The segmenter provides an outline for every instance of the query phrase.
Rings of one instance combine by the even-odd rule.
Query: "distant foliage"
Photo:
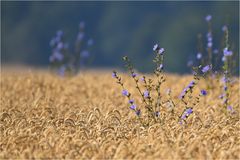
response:
[[[60,75],[63,76],[67,74],[68,75],[72,75],[78,73],[81,67],[84,67],[88,61],[90,57],[90,49],[93,44],[93,40],[91,39],[86,40],[86,36],[84,31],[85,25],[84,21],[79,24],[79,32],[78,32],[74,46],[74,50],[72,52],[70,49],[69,43],[65,41],[65,37],[64,32],[60,30],[56,32],[56,36],[52,38],[51,42],[50,40],[50,45],[52,49],[52,53],[49,58],[50,66],[51,69],[56,72]]]

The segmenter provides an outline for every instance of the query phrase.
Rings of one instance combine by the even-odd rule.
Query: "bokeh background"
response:
[[[94,58],[92,62],[89,66],[95,68],[118,68],[123,67],[122,56],[127,55],[132,59],[137,69],[141,71],[150,71],[152,67],[152,60],[153,56],[152,49],[154,44],[157,43],[166,50],[165,62],[166,70],[170,72],[186,73],[190,70],[187,66],[187,61],[195,56],[197,52],[197,34],[202,33],[204,40],[207,32],[207,24],[205,20],[205,16],[211,13],[213,26],[213,49],[220,47],[220,41],[223,35],[221,28],[225,24],[229,24],[230,34],[230,42],[234,47],[234,51],[239,53],[239,1],[215,1],[209,2],[205,1],[201,2],[166,2],[162,1],[156,2],[95,2],[73,1],[69,2],[59,1],[44,1],[40,2],[32,1],[23,2],[5,1],[1,1],[1,59],[2,65],[23,65],[39,67],[47,67],[51,50],[49,43],[51,39],[59,29],[63,30],[69,44],[73,46],[78,30],[78,26],[81,21],[85,22],[87,35],[94,39],[94,45],[91,52]]]

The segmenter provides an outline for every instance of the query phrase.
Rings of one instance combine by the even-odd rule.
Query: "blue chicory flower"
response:
[[[135,110],[136,109],[136,105],[134,104],[133,103],[130,107],[130,109]]]
[[[140,116],[141,112],[142,111],[138,110],[135,112],[137,116]]]
[[[127,90],[123,90],[122,93],[123,96],[129,96],[129,92]]]
[[[149,91],[145,90],[147,91],[144,91],[144,96],[145,98],[149,98],[150,94],[149,96]]]
[[[159,45],[157,44],[155,44],[153,48],[153,51],[155,51],[159,50]]]
[[[131,104],[135,103],[134,102],[134,100],[130,99],[129,102]]]
[[[160,70],[164,69],[163,68],[163,64],[160,64],[159,67]]]
[[[211,65],[208,65],[202,68],[202,72],[205,73],[209,71],[211,67],[209,66]]]
[[[117,72],[115,71],[113,71],[112,76],[114,78],[118,77],[117,76]]]
[[[158,54],[163,55],[163,54],[165,50],[166,49],[162,48],[160,50],[159,48]]]
[[[201,59],[202,57],[202,53],[197,53],[197,59]]]
[[[224,48],[223,52],[224,54],[224,56],[232,56],[233,52],[228,50],[228,48]]]
[[[201,90],[201,94],[202,96],[206,96],[207,95],[207,91],[205,90]]]
[[[211,15],[207,15],[205,18],[205,19],[207,22],[211,21],[212,17]]]
[[[185,120],[189,115],[193,113],[193,112],[192,108],[187,108],[184,112],[181,117],[182,120]]]
[[[138,75],[136,73],[132,73],[132,77],[134,78]]]

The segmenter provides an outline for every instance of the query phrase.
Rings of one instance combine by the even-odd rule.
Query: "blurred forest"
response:
[[[94,45],[91,53],[94,57],[91,67],[118,67],[122,67],[123,63],[120,57],[127,55],[132,59],[137,69],[144,71],[148,71],[153,67],[151,62],[153,57],[152,47],[156,43],[165,48],[166,52],[165,60],[166,66],[166,70],[172,72],[185,73],[189,71],[186,64],[188,60],[196,55],[197,51],[197,34],[202,32],[205,46],[206,44],[207,24],[205,20],[206,15],[211,14],[213,26],[213,49],[218,48],[223,35],[222,28],[223,24],[228,24],[230,31],[230,43],[233,47],[235,52],[239,53],[239,1],[215,1],[209,2],[205,1],[199,2],[166,2],[162,1],[142,2],[108,2],[92,1],[88,2],[80,1],[44,1],[40,2],[34,1],[19,2],[9,1],[1,1],[1,60],[2,64],[22,64],[26,65],[46,67],[51,53],[51,47],[48,45],[51,39],[59,29],[63,30],[69,44],[73,46],[78,30],[78,26],[81,21],[84,21],[86,25],[86,34],[94,39]]]

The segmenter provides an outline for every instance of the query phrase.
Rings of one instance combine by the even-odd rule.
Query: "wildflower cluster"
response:
[[[58,75],[64,76],[66,73],[71,74],[77,73],[79,70],[79,68],[84,66],[86,61],[88,60],[90,56],[89,51],[90,48],[93,44],[93,40],[89,38],[87,42],[84,41],[85,35],[84,31],[85,25],[84,21],[79,24],[79,31],[76,40],[74,48],[75,48],[73,52],[70,51],[70,48],[69,43],[66,42],[64,32],[61,30],[57,31],[56,36],[52,38],[51,42],[50,40],[50,45],[52,49],[52,53],[49,58],[50,66],[52,70],[57,71]]]
[[[223,94],[219,97],[223,100],[223,104],[226,109],[231,113],[235,112],[234,111],[233,108],[230,104],[229,97],[230,99],[230,86],[231,80],[230,75],[231,77],[230,67],[233,54],[233,53],[230,49],[229,51],[228,36],[228,30],[227,26],[224,26],[223,29],[225,36],[225,48],[223,50],[223,57],[222,59],[224,63],[223,68],[223,76],[221,81],[223,85]]]
[[[182,123],[187,121],[185,120],[193,113],[193,109],[198,105],[200,101],[200,97],[202,96],[206,96],[207,95],[207,91],[203,89],[200,92],[197,96],[193,96],[193,91],[198,82],[199,82],[200,78],[204,78],[207,73],[211,70],[211,66],[209,65],[207,65],[203,67],[202,66],[194,67],[194,80],[193,80],[184,88],[179,97],[179,98],[184,105],[184,109],[180,117],[179,116],[180,122],[179,120],[180,124],[184,124]]]
[[[154,75],[157,78],[154,80],[145,76],[139,76],[135,71],[133,66],[131,62],[127,56],[123,57],[125,65],[129,72],[136,85],[136,88],[142,100],[143,108],[138,107],[133,99],[131,94],[125,87],[120,76],[118,75],[116,71],[113,70],[112,77],[116,79],[118,84],[122,87],[122,92],[123,96],[127,97],[129,103],[130,109],[134,111],[139,118],[141,117],[142,113],[147,113],[148,120],[145,125],[149,125],[152,122],[161,122],[163,107],[166,106],[174,113],[174,109],[176,105],[171,96],[171,89],[166,90],[168,96],[166,101],[163,101],[163,94],[161,94],[161,86],[165,81],[165,77],[163,73],[164,60],[164,56],[165,48],[160,48],[157,43],[153,48],[155,56],[153,60],[155,64]],[[207,94],[206,90],[201,90],[198,96],[194,97],[192,94],[194,89],[201,77],[205,77],[205,76],[211,69],[211,65],[207,65],[203,67],[199,66],[194,68],[194,80],[190,82],[186,89],[185,87],[179,97],[181,102],[183,102],[185,108],[180,117],[180,123],[183,123],[193,112],[194,107],[198,104],[201,96],[206,96]]]
[[[167,89],[167,101],[161,92],[161,86],[165,81],[165,77],[163,73],[164,65],[164,59],[165,49],[161,47],[157,44],[153,46],[153,50],[155,55],[153,61],[155,65],[154,73],[155,79],[148,78],[145,76],[141,76],[137,74],[131,62],[127,56],[123,57],[124,62],[126,67],[135,83],[137,91],[141,97],[142,101],[142,105],[137,106],[135,101],[133,100],[132,95],[125,87],[120,76],[118,76],[116,71],[113,72],[113,76],[121,86],[123,90],[122,93],[124,96],[128,98],[129,108],[134,111],[141,121],[142,122],[143,117],[147,112],[147,122],[143,125],[148,125],[152,122],[162,122],[164,116],[163,109],[166,105],[170,111],[175,115],[174,108],[178,106],[182,105],[184,109],[183,109],[181,113],[178,120],[180,124],[186,123],[187,118],[193,114],[197,106],[200,102],[201,97],[206,96],[210,92],[202,88],[198,94],[194,94],[198,91],[195,89],[200,80],[203,79],[208,78],[207,84],[212,83],[207,87],[213,86],[213,82],[209,78],[214,79],[215,73],[212,71],[218,67],[214,66],[213,55],[220,55],[219,49],[213,49],[213,33],[211,25],[212,16],[208,15],[205,19],[208,24],[208,31],[206,35],[207,41],[206,50],[208,54],[207,58],[203,57],[203,52],[201,40],[201,35],[199,35],[199,39],[198,52],[196,57],[200,64],[193,66],[193,62],[191,60],[188,64],[192,66],[193,74],[193,79],[182,91],[179,96],[179,102],[180,103],[176,104],[171,96],[171,89]],[[229,101],[230,94],[231,92],[229,91],[231,82],[230,78],[231,74],[231,68],[234,68],[232,64],[232,58],[234,54],[230,48],[228,42],[228,29],[225,25],[222,30],[224,31],[225,37],[225,45],[222,50],[223,55],[222,59],[224,63],[223,67],[223,93],[220,97],[223,101],[224,105],[230,113],[234,113],[233,108]]]
[[[214,84],[213,82],[214,78],[214,77],[221,78],[222,76],[222,80],[221,80],[223,88],[223,93],[219,96],[223,101],[224,106],[231,112],[233,111],[232,106],[231,106],[229,101],[231,92],[229,91],[231,82],[231,75],[235,74],[235,71],[237,64],[238,59],[232,50],[229,44],[229,32],[228,27],[227,25],[223,25],[222,30],[224,34],[223,43],[220,49],[212,49],[213,47],[213,36],[212,25],[211,20],[212,22],[212,17],[213,16],[209,15],[205,17],[205,19],[208,25],[208,31],[206,35],[207,39],[207,45],[206,49],[208,54],[207,57],[204,57],[203,54],[201,35],[198,36],[198,52],[196,56],[196,58],[198,61],[198,65],[207,66],[202,69],[202,73],[203,72],[207,71],[211,66],[213,72],[208,73],[208,80],[207,82],[208,88],[213,88]],[[193,61],[189,61],[191,62],[188,62],[188,66],[193,66]],[[219,62],[220,59],[222,63],[220,65]]]
[[[189,61],[187,65],[190,67],[192,67],[194,65],[194,61],[195,61],[196,65],[201,65],[203,66],[208,64],[209,66],[211,63],[212,67],[212,71],[209,73],[210,77],[215,76],[214,74],[222,71],[221,64],[219,63],[219,59],[221,59],[223,63],[227,58],[228,57],[233,57],[234,53],[232,53],[234,52],[229,50],[229,46],[226,47],[226,41],[228,41],[228,29],[227,25],[224,25],[222,28],[223,33],[224,31],[224,37],[225,41],[222,46],[218,49],[217,48],[213,49],[214,46],[216,47],[217,45],[213,45],[213,38],[212,21],[212,17],[211,15],[207,15],[205,18],[206,23],[207,21],[208,26],[208,30],[206,34],[206,49],[207,53],[205,55],[204,50],[204,49],[202,41],[202,36],[200,33],[198,36],[198,48],[197,46],[198,51],[196,55],[196,60],[191,60]],[[237,60],[231,59],[230,64],[231,62],[230,72],[234,72],[233,69],[234,68],[236,67],[237,62],[234,62]],[[219,52],[222,50],[224,50],[223,52]]]
[[[164,55],[165,49],[160,47],[157,43],[156,45],[154,45],[153,49],[155,56],[153,60],[155,64],[154,74],[156,78],[156,80],[155,81],[150,78],[148,78],[145,76],[139,76],[135,71],[133,66],[131,62],[127,56],[123,57],[124,62],[126,67],[135,83],[137,91],[141,97],[143,106],[145,106],[142,108],[138,107],[132,98],[130,93],[126,90],[122,81],[121,77],[118,76],[116,71],[113,71],[112,76],[112,77],[116,79],[118,84],[122,87],[123,91],[122,94],[127,97],[129,101],[130,109],[134,111],[139,118],[140,118],[143,112],[142,110],[144,110],[147,114],[148,120],[146,124],[147,125],[153,121],[156,122],[160,120],[161,114],[161,109],[165,103],[161,100],[162,96],[160,90],[161,86],[165,80],[163,73],[164,65],[163,61],[164,59]],[[175,105],[175,103],[171,100],[167,101],[173,103],[170,103]],[[170,90],[169,92],[168,96],[169,94],[170,96]],[[156,96],[156,98],[153,97]]]
[[[141,110],[136,107],[138,106],[134,103],[134,99],[132,99],[131,94],[132,93],[127,92],[129,91],[125,89],[124,85],[120,76],[119,77],[116,71],[113,71],[112,76],[112,77],[116,79],[118,84],[122,87],[122,95],[128,98],[129,106],[130,104],[129,108],[135,112],[137,116],[140,116]]]

